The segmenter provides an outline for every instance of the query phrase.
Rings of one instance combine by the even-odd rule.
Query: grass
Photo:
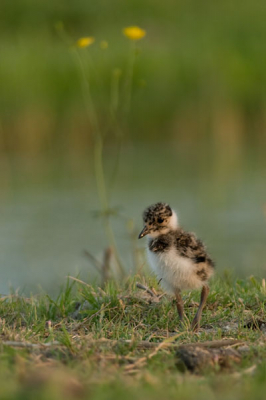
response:
[[[251,278],[234,282],[226,275],[212,282],[208,303],[203,315],[201,331],[196,334],[191,332],[188,326],[179,329],[177,314],[172,300],[161,293],[156,283],[148,278],[137,276],[128,279],[121,285],[109,281],[102,290],[77,280],[69,280],[56,300],[44,295],[27,298],[14,294],[1,298],[0,307],[0,330],[1,334],[0,351],[0,374],[1,398],[10,399],[34,398],[45,399],[105,399],[140,398],[150,399],[173,398],[190,399],[198,398],[233,399],[263,398],[266,389],[265,336],[264,325],[259,330],[259,324],[266,319],[265,300],[265,282]],[[182,344],[218,340],[232,338],[246,342],[248,351],[244,353],[240,363],[232,363],[224,370],[218,364],[193,374],[181,367],[176,354],[177,347]],[[185,306],[187,317],[191,321],[196,309],[199,293],[184,293]],[[156,289],[160,300],[137,288],[136,281]],[[244,327],[248,321],[250,328]]]

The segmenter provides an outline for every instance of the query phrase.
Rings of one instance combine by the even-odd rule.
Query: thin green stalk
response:
[[[110,192],[112,192],[115,182],[119,168],[120,161],[123,136],[123,133],[119,125],[117,115],[119,107],[119,99],[120,101],[119,92],[119,86],[121,74],[122,73],[120,69],[116,68],[113,72],[111,82],[110,105],[110,120],[113,126],[113,129],[116,137],[117,151],[114,162],[114,166],[111,178],[110,179]]]
[[[103,142],[101,138],[97,138],[94,145],[94,167],[95,171],[97,188],[102,211],[104,215],[108,213],[109,207],[109,205],[106,190],[105,180],[104,173],[102,156],[103,152]]]
[[[110,209],[107,196],[106,189],[104,174],[102,157],[103,151],[103,144],[101,140],[97,140],[95,144],[94,157],[96,178],[97,188],[103,214],[103,218],[105,229],[106,235],[110,244],[112,247],[117,265],[122,276],[125,274],[119,255],[112,227],[111,227],[109,211]]]
[[[130,54],[128,65],[128,71],[125,89],[125,105],[124,109],[125,115],[126,119],[128,115],[130,110],[132,93],[132,89],[133,75],[136,58],[136,44],[134,40],[132,43],[132,50]]]
[[[91,95],[89,80],[88,80],[83,61],[80,56],[79,52],[75,49],[74,48],[75,52],[74,53],[78,62],[78,66],[80,70],[81,74],[81,78],[84,84],[83,90],[84,92],[84,98],[86,106],[86,110],[87,110],[90,123],[92,124],[94,140],[102,140],[97,115],[95,110],[93,101]]]
[[[75,54],[76,54],[80,71],[81,71],[82,79],[84,83],[84,96],[89,119],[92,125],[93,130],[94,142],[94,166],[97,189],[97,191],[103,216],[106,236],[109,243],[112,247],[114,252],[115,259],[117,263],[120,273],[124,276],[124,270],[118,253],[117,246],[111,225],[110,220],[109,212],[110,208],[107,194],[105,178],[103,164],[103,140],[99,125],[97,116],[91,94],[89,81],[87,77],[83,62],[78,52],[75,49]]]
[[[112,116],[113,114],[115,115],[118,109],[119,103],[119,83],[122,72],[119,68],[115,68],[113,71],[112,75],[111,84],[111,112]]]

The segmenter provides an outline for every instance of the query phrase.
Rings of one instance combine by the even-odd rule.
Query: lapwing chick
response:
[[[202,312],[206,302],[209,291],[208,281],[214,271],[214,264],[210,257],[207,253],[204,244],[192,233],[185,232],[179,225],[177,215],[168,204],[159,202],[147,208],[143,213],[144,228],[139,235],[139,239],[147,235],[148,237],[148,257],[151,268],[157,276],[160,283],[163,288],[167,293],[175,296],[176,300],[177,309],[181,322],[184,318],[184,311],[181,290],[187,290],[202,289],[200,304],[191,326],[195,332],[199,329]]]

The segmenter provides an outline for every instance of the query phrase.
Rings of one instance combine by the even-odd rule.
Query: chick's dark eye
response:
[[[157,222],[158,220],[158,223],[160,223],[164,222],[164,219],[162,218],[158,218]]]

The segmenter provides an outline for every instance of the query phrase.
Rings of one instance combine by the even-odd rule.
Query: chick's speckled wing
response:
[[[174,245],[177,251],[181,256],[186,257],[194,261],[195,264],[202,263],[206,263],[213,267],[214,267],[214,263],[209,256],[204,245],[201,240],[196,237],[193,233],[189,233],[181,230],[175,232],[174,239]]]

